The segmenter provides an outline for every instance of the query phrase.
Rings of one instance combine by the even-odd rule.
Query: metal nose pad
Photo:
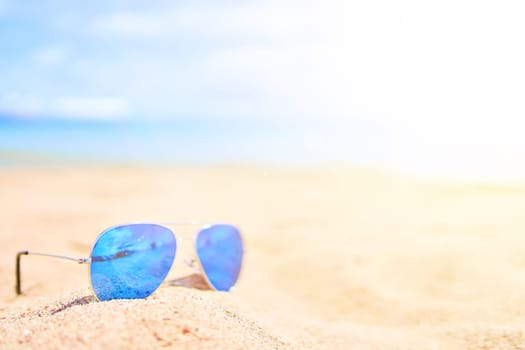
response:
[[[196,259],[194,258],[190,258],[192,259],[184,259],[184,263],[190,268],[194,270],[194,272],[198,272],[199,270],[199,269],[196,263]]]

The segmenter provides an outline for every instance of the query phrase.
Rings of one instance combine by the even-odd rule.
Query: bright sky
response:
[[[358,1],[345,0],[143,1],[106,0],[85,2],[57,1],[0,1],[0,113],[24,117],[55,116],[67,118],[265,118],[275,120],[311,120],[335,126],[339,131],[362,124],[377,125],[377,135],[363,135],[363,141],[370,137],[365,154],[379,153],[378,162],[424,172],[453,174],[468,177],[525,179],[525,45],[525,2],[517,0],[486,1],[474,0],[445,0],[434,2],[411,0],[388,1],[384,0]],[[344,148],[344,137],[340,137],[337,144]]]

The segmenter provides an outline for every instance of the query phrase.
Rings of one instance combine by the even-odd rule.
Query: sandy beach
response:
[[[144,349],[160,348],[241,349],[525,349],[525,314],[521,308],[525,303],[525,185],[474,185],[420,180],[372,170],[344,168],[304,169],[282,169],[234,165],[196,168],[101,167],[2,169],[0,174],[0,349],[87,348]],[[230,294],[164,284],[146,300],[95,301],[90,291],[87,265],[30,255],[22,261],[23,296],[15,297],[15,254],[24,249],[82,257],[87,256],[96,237],[104,228],[126,222],[196,221],[233,223],[242,229],[246,247],[245,263],[238,285]],[[168,281],[184,275],[183,252],[176,260]]]

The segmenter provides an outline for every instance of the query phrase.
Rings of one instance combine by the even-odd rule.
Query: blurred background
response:
[[[93,163],[193,164],[249,163],[303,166],[345,164],[389,169],[418,175],[480,181],[516,181],[525,178],[524,102],[525,90],[525,46],[521,45],[525,24],[522,19],[525,5],[519,1],[483,2],[471,0],[428,2],[375,0],[364,2],[335,0],[317,1],[300,0],[190,1],[92,1],[88,3],[53,0],[43,1],[21,1],[0,0],[0,166]]]
[[[320,337],[328,349],[368,348],[356,344],[378,344],[369,348],[449,349],[523,348],[525,315],[517,305],[525,305],[525,161],[525,44],[525,2],[516,0],[487,1],[345,0],[144,1],[96,0],[85,2],[57,0],[0,0],[0,287],[0,310],[5,310],[13,299],[15,252],[25,249],[87,257],[97,232],[119,223],[181,221],[229,222],[241,227],[247,252],[239,287],[228,303],[246,306],[249,324],[265,323],[278,334],[300,341]],[[87,288],[86,274],[61,261],[39,263],[36,258],[22,267],[27,298],[55,296],[74,287]],[[55,317],[47,323],[53,329],[63,331],[64,318]],[[136,321],[125,333],[139,335],[145,324]],[[15,335],[32,327],[17,323]],[[240,335],[247,329],[239,322]]]

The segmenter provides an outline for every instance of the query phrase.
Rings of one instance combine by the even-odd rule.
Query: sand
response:
[[[145,349],[160,348],[239,349],[525,349],[525,233],[525,185],[475,185],[426,181],[369,170],[342,168],[308,169],[278,169],[261,167],[219,166],[196,168],[97,167],[65,168],[2,169],[0,175],[0,349],[86,348]],[[16,252],[24,249],[85,257],[100,231],[117,223],[141,222],[192,221],[231,222],[242,228],[246,244],[245,265],[237,288],[230,294],[164,284],[148,299],[98,302],[91,296],[86,265],[36,256],[23,257],[22,266],[24,296],[14,297],[14,265]],[[182,251],[167,281],[172,281],[185,274]]]

